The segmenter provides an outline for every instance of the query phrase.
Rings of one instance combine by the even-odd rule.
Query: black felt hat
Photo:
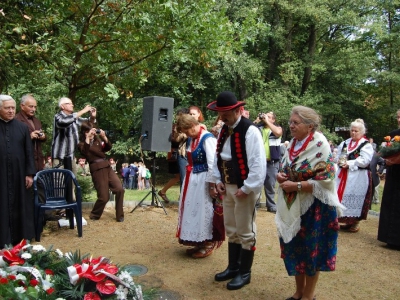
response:
[[[237,100],[236,96],[231,92],[229,91],[225,91],[220,93],[217,97],[216,101],[214,101],[207,105],[207,108],[214,111],[227,111],[232,110],[238,107],[245,105],[245,102],[241,101],[237,101]]]

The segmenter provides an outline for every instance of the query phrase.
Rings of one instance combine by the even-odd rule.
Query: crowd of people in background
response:
[[[252,121],[248,110],[244,109],[245,102],[239,101],[231,91],[218,93],[217,99],[206,106],[219,114],[208,131],[201,108],[194,106],[180,109],[176,113],[170,136],[171,150],[167,157],[170,180],[157,193],[166,204],[170,202],[167,192],[175,184],[180,184],[179,205],[176,236],[180,244],[187,246],[186,253],[194,258],[206,258],[228,238],[227,269],[215,275],[215,281],[227,281],[228,290],[239,289],[250,283],[257,236],[255,221],[257,212],[261,207],[261,194],[264,189],[266,210],[274,214],[282,256],[288,275],[295,277],[295,291],[288,300],[314,300],[320,271],[335,271],[338,233],[342,230],[356,234],[362,227],[360,222],[366,219],[372,204],[379,204],[379,182],[386,171],[386,177],[379,222],[378,239],[393,248],[400,249],[400,207],[398,199],[399,191],[400,161],[383,159],[378,153],[378,148],[373,139],[367,137],[367,126],[359,117],[349,124],[349,137],[336,146],[319,131],[321,117],[311,108],[303,106],[292,107],[288,124],[292,140],[283,142],[283,129],[274,112],[261,113]],[[16,114],[16,101],[10,96],[0,95],[0,152],[1,164],[0,213],[1,219],[0,246],[19,243],[21,239],[34,239],[33,200],[30,190],[35,173],[54,168],[64,168],[73,171],[75,175],[91,178],[97,194],[97,199],[88,217],[94,221],[100,219],[111,194],[115,200],[116,222],[124,222],[123,206],[125,190],[147,190],[152,188],[151,172],[142,161],[130,163],[123,162],[118,170],[118,161],[107,157],[106,152],[112,149],[112,143],[97,123],[97,109],[89,104],[75,113],[72,100],[63,96],[58,102],[59,112],[54,116],[51,155],[44,157],[41,145],[48,140],[41,123],[36,117],[37,101],[32,95],[24,95],[20,102],[20,111]],[[400,135],[398,128],[390,133],[390,138]],[[400,109],[396,118],[400,128]]]

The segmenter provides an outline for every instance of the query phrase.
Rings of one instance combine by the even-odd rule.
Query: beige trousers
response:
[[[229,243],[241,244],[243,249],[250,250],[255,246],[256,240],[256,226],[255,222],[256,216],[256,203],[260,195],[252,192],[244,198],[236,198],[234,195],[238,189],[237,185],[233,184],[225,184],[226,194],[223,199],[224,219],[225,230],[229,239]]]

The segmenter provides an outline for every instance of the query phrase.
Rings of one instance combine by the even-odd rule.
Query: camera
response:
[[[96,134],[100,134],[101,133],[101,129],[96,129]]]
[[[44,135],[42,129],[40,129],[40,132],[38,134],[39,137],[42,137]]]
[[[259,119],[262,119],[265,114],[266,113],[259,113],[258,116]]]

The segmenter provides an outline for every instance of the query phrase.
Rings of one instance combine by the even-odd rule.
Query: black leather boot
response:
[[[224,271],[215,275],[215,281],[223,281],[234,278],[239,272],[240,260],[241,248],[242,250],[241,244],[232,243],[228,243],[228,261],[229,263],[227,269]]]
[[[251,269],[253,261],[254,256],[254,252],[255,251],[242,249],[241,254],[241,261],[240,265],[239,272],[227,285],[227,289],[230,290],[236,290],[241,288],[245,285],[250,283],[251,275]]]

